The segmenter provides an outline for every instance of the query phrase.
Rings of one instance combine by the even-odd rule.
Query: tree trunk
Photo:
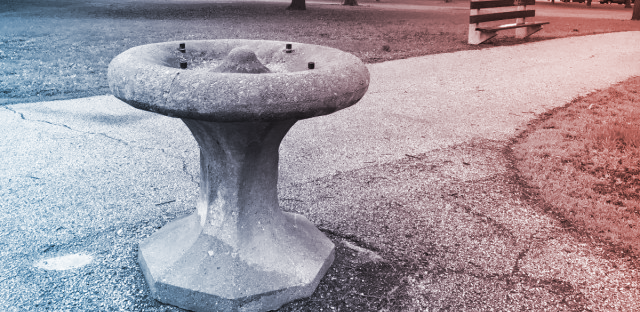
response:
[[[305,0],[292,0],[290,5],[287,8],[287,10],[306,10],[306,4]]]
[[[639,4],[640,0],[636,0],[634,3],[633,9],[632,20],[640,20],[640,6]]]
[[[356,6],[358,5],[357,0],[344,0],[343,5]]]
[[[625,0],[625,8],[631,8],[631,0]]]
[[[590,7],[592,3],[592,0],[587,0],[586,3],[587,6]]]

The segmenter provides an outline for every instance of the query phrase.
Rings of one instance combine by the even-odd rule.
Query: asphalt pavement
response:
[[[510,46],[426,56],[367,65],[371,75],[370,90],[358,104],[330,115],[299,121],[286,136],[280,148],[279,194],[282,208],[304,214],[341,247],[335,263],[355,255],[368,255],[363,262],[421,263],[404,271],[400,291],[385,289],[387,296],[402,294],[404,310],[508,311],[523,310],[540,311],[640,311],[640,275],[628,258],[609,255],[603,248],[585,241],[537,207],[517,180],[508,151],[509,142],[539,115],[583,95],[640,74],[640,31],[558,39]],[[193,211],[198,191],[199,153],[195,140],[180,120],[135,109],[109,95],[80,99],[0,106],[0,217],[0,311],[177,311],[152,300],[136,261],[137,244],[166,223]],[[318,288],[326,292],[326,280]]]

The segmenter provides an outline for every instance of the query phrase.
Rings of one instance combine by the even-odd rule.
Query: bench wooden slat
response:
[[[470,15],[470,24],[473,24],[493,21],[509,19],[523,18],[534,17],[535,15],[535,10],[527,10],[523,11],[517,11],[494,13],[478,15]]]
[[[534,23],[529,23],[507,24],[494,27],[477,27],[476,30],[483,31],[497,31],[501,30],[517,28],[526,27],[539,26],[547,24],[549,24],[549,22],[532,22]]]
[[[493,0],[489,1],[470,1],[470,9],[483,9],[490,8],[505,7],[517,5],[535,5],[535,0]]]

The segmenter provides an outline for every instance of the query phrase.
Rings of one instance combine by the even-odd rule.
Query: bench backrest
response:
[[[508,19],[529,18],[535,16],[535,10],[518,9],[521,7],[523,8],[528,5],[535,5],[535,0],[491,0],[489,1],[470,1],[470,7],[471,11],[470,18],[470,24],[474,24]],[[492,13],[481,14],[479,9],[499,8],[503,7],[514,7],[515,11]]]

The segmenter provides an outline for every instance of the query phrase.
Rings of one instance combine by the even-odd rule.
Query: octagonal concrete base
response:
[[[211,122],[198,120],[182,119],[200,146],[200,194],[194,214],[166,225],[139,246],[139,260],[153,296],[159,301],[195,311],[266,311],[276,309],[289,301],[310,296],[334,260],[334,244],[303,216],[280,211],[277,194],[278,151],[281,140],[296,121]]]
[[[205,234],[202,230],[197,213],[170,223],[139,245],[139,261],[153,296],[159,301],[195,311],[267,311],[277,309],[287,302],[310,296],[334,260],[335,254],[334,244],[310,222],[304,216],[284,212],[287,223],[266,238],[270,243],[270,254],[264,256],[256,255],[255,251],[232,247],[213,236]]]

